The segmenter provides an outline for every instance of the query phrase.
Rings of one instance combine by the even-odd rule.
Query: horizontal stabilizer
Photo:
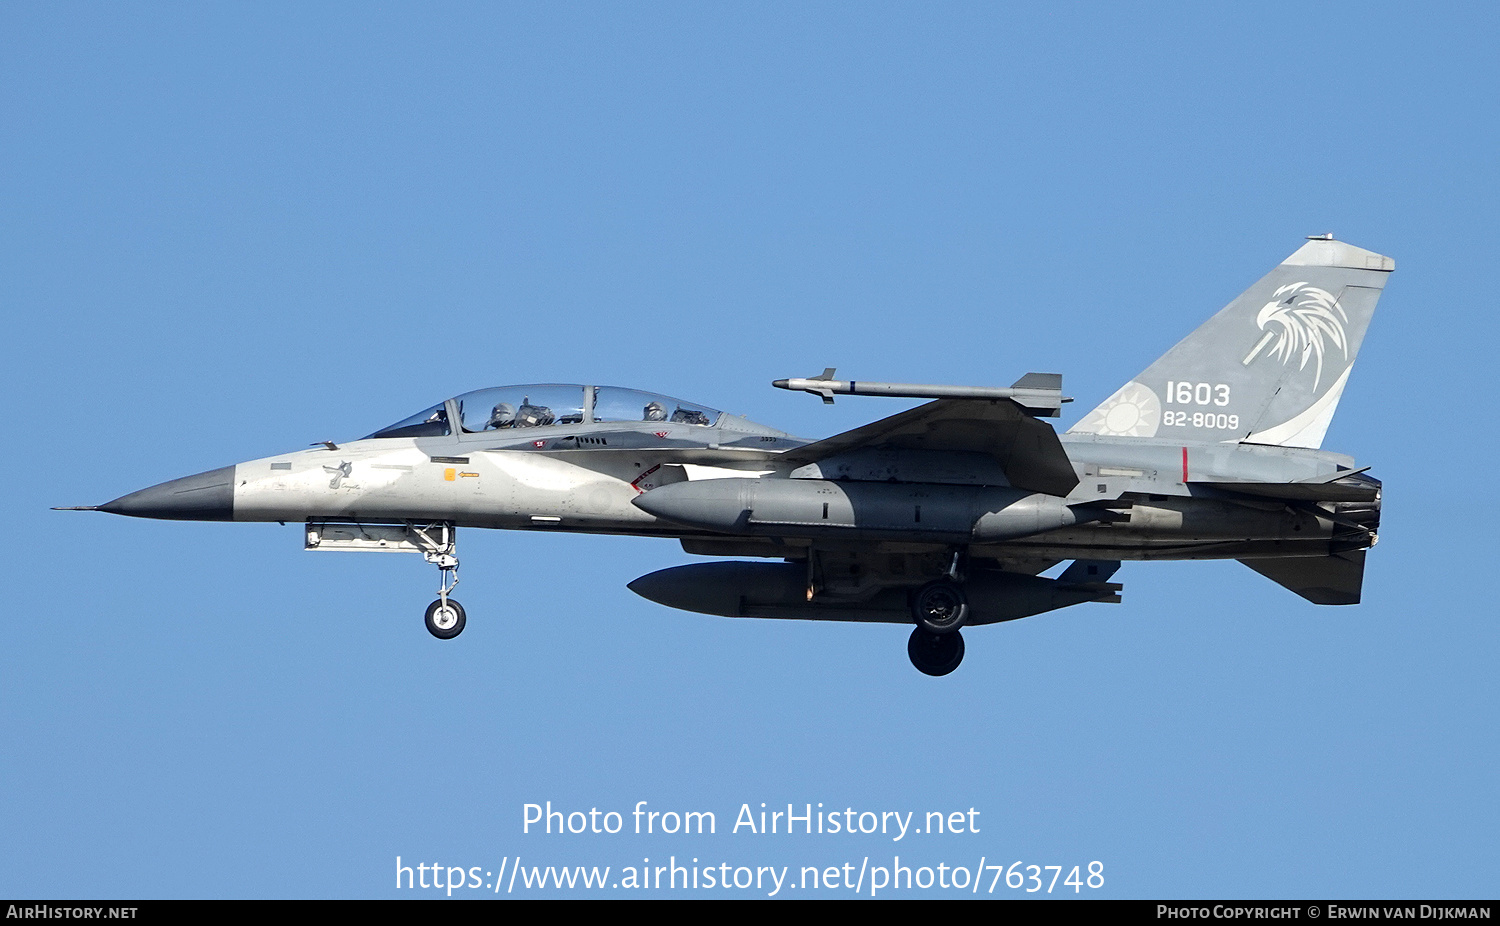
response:
[[[1079,481],[1054,429],[1009,399],[981,400],[941,399],[787,452],[780,458],[792,464],[807,464],[857,449],[977,452],[989,454],[999,462],[1012,487],[1057,496],[1066,496]]]
[[[1360,602],[1366,551],[1361,549],[1320,557],[1304,557],[1261,559],[1240,559],[1243,564],[1313,603],[1329,605],[1356,604]]]

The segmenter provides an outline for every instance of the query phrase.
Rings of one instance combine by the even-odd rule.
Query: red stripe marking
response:
[[[1185,485],[1188,481],[1188,449],[1184,446],[1182,449],[1182,478]]]
[[[644,480],[653,473],[660,469],[661,464],[657,464],[646,470],[631,483],[632,487],[636,489],[638,493],[644,494],[646,490],[641,488],[639,483]]]

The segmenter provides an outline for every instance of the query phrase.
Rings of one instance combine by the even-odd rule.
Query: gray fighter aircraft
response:
[[[1366,552],[1376,542],[1382,486],[1350,457],[1319,450],[1393,260],[1324,236],[1312,240],[1060,436],[1041,417],[1057,417],[1064,402],[1060,375],[1029,373],[1008,389],[838,381],[834,371],[773,384],[820,395],[880,395],[934,399],[926,404],[824,440],[810,441],[708,407],[631,389],[588,385],[526,385],[485,389],[453,397],[365,437],[241,463],[157,485],[87,509],[167,520],[304,521],[306,550],[418,552],[441,570],[441,586],[424,619],[433,636],[452,639],[466,626],[465,609],[449,595],[457,583],[456,528],[473,527],[640,535],[676,538],[687,553],[735,559],[678,566],[642,576],[628,585],[637,594],[670,607],[720,616],[914,623],[907,652],[920,672],[944,676],[963,658],[962,627],[1007,621],[1085,602],[1118,602],[1121,585],[1109,581],[1124,560],[1233,558],[1317,605],[1359,602]],[[1071,559],[1055,579],[1040,573]]]

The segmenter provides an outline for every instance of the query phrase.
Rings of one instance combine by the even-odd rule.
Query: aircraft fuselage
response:
[[[799,549],[824,543],[863,542],[971,546],[970,555],[1000,559],[1020,555],[1042,558],[1165,559],[1237,558],[1296,545],[1327,545],[1340,530],[1332,519],[1205,483],[1298,483],[1334,477],[1353,468],[1352,458],[1324,451],[1239,444],[1199,444],[1068,436],[1062,441],[1079,481],[1068,497],[1057,498],[1007,487],[988,457],[908,452],[789,468],[777,462],[781,451],[808,443],[786,435],[773,436],[778,449],[734,446],[713,428],[691,436],[694,443],[612,449],[608,440],[636,443],[656,432],[577,426],[550,429],[543,440],[518,432],[506,442],[456,437],[369,439],[266,457],[144,490],[103,506],[103,510],[148,517],[248,521],[444,521],[463,527],[779,542]],[[695,494],[663,518],[636,504],[650,489],[672,486],[657,496]],[[999,526],[1006,510],[1048,502],[1052,519]],[[591,435],[598,445],[576,446]],[[765,556],[786,553],[767,545]]]

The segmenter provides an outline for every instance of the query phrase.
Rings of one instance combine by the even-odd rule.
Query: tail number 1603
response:
[[[1222,407],[1229,405],[1230,395],[1230,387],[1226,384],[1197,383],[1168,381],[1166,388],[1166,404],[1206,406],[1211,405]]]

